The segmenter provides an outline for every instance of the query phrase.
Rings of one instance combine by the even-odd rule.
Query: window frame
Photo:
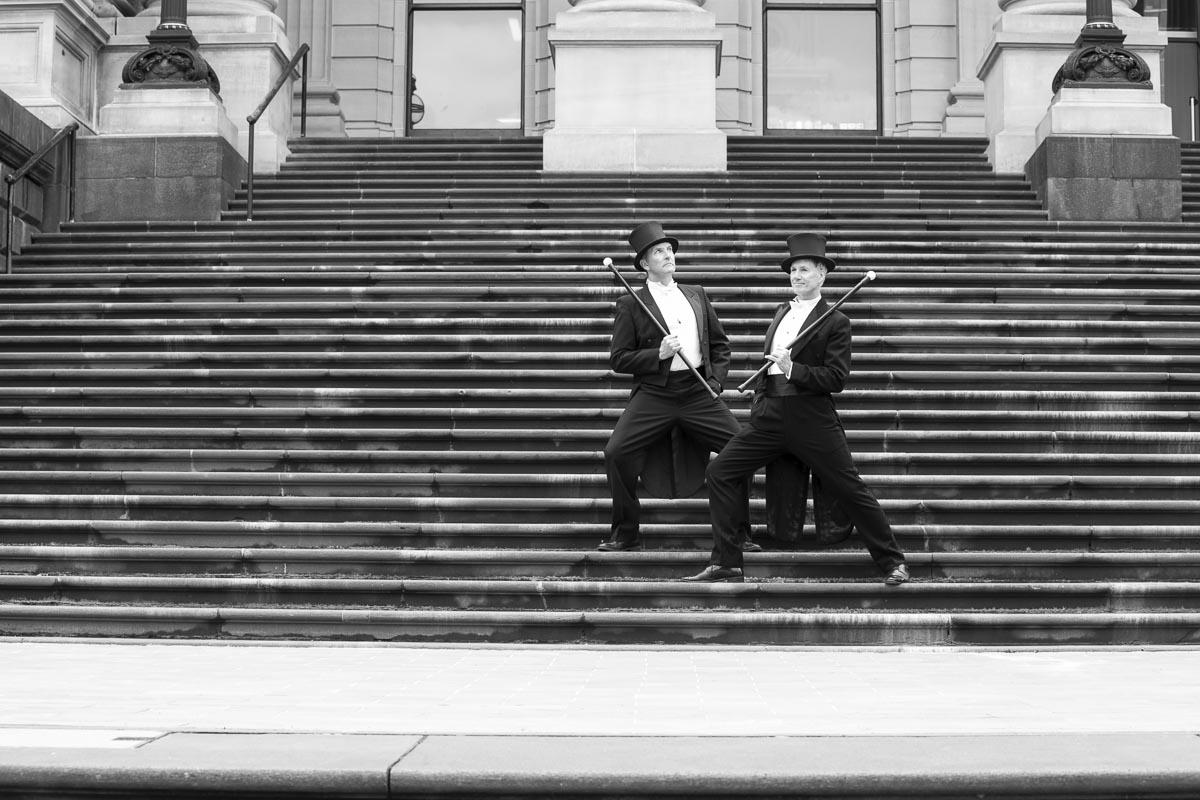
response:
[[[762,8],[762,84],[763,90],[762,113],[762,128],[764,135],[783,136],[859,135],[882,135],[884,123],[883,80],[883,20],[881,0],[800,0],[764,0]],[[770,127],[770,87],[769,18],[772,11],[804,10],[873,12],[875,27],[875,127],[849,131],[836,129],[795,129]]]
[[[527,79],[526,62],[529,44],[526,28],[526,0],[408,0],[405,12],[406,44],[405,85],[401,88],[404,93],[404,135],[410,137],[447,135],[491,137],[500,136],[523,137],[526,123],[526,83]],[[519,121],[516,127],[508,128],[435,128],[415,129],[412,120],[412,92],[415,26],[413,17],[417,11],[469,11],[473,10],[515,11],[519,13],[521,32],[521,49],[519,75],[518,105]],[[416,94],[420,95],[419,86]]]

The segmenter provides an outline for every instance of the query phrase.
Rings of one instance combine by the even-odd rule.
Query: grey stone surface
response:
[[[53,131],[4,92],[0,91],[0,165],[0,177],[14,172],[47,141],[53,136]],[[54,153],[31,168],[26,178],[14,186],[13,209],[15,216],[24,223],[21,230],[14,233],[14,241],[28,241],[28,233],[57,225],[59,217],[57,205],[46,203],[45,185],[54,179]],[[7,213],[7,184],[0,183],[0,213]]]
[[[91,137],[81,140],[79,154],[80,176],[84,181],[113,179],[138,178],[150,178],[155,176],[155,139],[151,137]]]
[[[113,793],[126,798],[160,797],[182,792],[199,797],[277,796],[346,798],[400,797],[731,797],[828,796],[851,797],[1118,797],[1193,796],[1200,791],[1200,737],[1190,734],[924,736],[658,737],[634,736],[463,736],[173,733],[132,749],[68,748],[0,748],[0,792]]]
[[[393,796],[570,796],[603,790],[618,796],[805,796],[811,792],[855,797],[1012,795],[1023,796],[1110,796],[1129,791],[1200,791],[1200,737],[1175,735],[1052,736],[700,738],[430,737],[392,768]]]
[[[1179,141],[1172,137],[1085,137],[1051,136],[1042,142],[1026,165],[1026,174],[1052,219],[1071,221],[1178,221],[1182,218],[1182,189]]]
[[[85,221],[176,220],[217,220],[246,176],[246,162],[223,137],[211,136],[158,136],[96,138],[81,141],[77,220]]]
[[[1112,146],[1112,176],[1118,178],[1127,178],[1144,180],[1155,179],[1174,181],[1181,181],[1181,150],[1180,141],[1172,136],[1158,139],[1148,138],[1137,139],[1121,138],[1114,139]]]
[[[388,768],[420,741],[420,736],[305,734],[229,734],[173,733],[132,750],[91,749],[16,748],[0,749],[0,794],[36,788],[39,792],[85,790],[92,792],[119,792],[122,796],[139,797],[161,796],[182,791],[225,797],[266,793],[286,793],[290,796],[335,797],[388,797]]]

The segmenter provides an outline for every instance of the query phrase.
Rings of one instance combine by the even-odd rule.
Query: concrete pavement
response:
[[[1200,796],[1200,649],[1015,650],[941,649],[488,646],[28,640],[0,640],[0,794],[49,787],[67,797],[91,787],[137,796],[182,789],[228,797],[243,793],[334,796],[564,796],[600,792],[629,797],[767,795],[866,796]]]

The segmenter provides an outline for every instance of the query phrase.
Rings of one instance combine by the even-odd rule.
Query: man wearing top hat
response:
[[[789,255],[780,266],[788,274],[794,299],[780,305],[767,331],[764,355],[772,364],[756,385],[749,425],[734,437],[707,469],[714,543],[709,565],[702,572],[683,580],[703,582],[741,582],[743,578],[743,553],[738,545],[741,530],[748,525],[748,500],[740,487],[756,470],[787,454],[806,464],[864,538],[869,552],[889,586],[904,583],[909,577],[905,557],[878,502],[857,471],[831,395],[843,390],[851,363],[851,325],[848,318],[836,310],[804,338],[787,347],[807,325],[820,317],[830,306],[820,295],[827,273],[837,266],[826,254],[826,239],[822,235],[802,233],[787,238]]]
[[[635,383],[628,403],[617,422],[603,453],[612,501],[611,537],[598,546],[601,551],[641,550],[640,509],[636,486],[640,475],[650,491],[666,496],[689,496],[700,489],[709,454],[719,450],[741,429],[728,407],[708,390],[705,381],[719,397],[731,360],[730,342],[702,286],[675,283],[677,239],[665,234],[659,222],[639,224],[629,235],[634,267],[646,274],[646,285],[632,294],[623,295],[616,303],[609,364],[613,372],[631,374]],[[731,480],[725,488],[736,501],[748,502],[749,478]],[[761,549],[749,543],[749,521],[734,533],[734,546]],[[659,458],[664,451],[677,453],[676,458]],[[670,334],[665,337],[647,312]]]

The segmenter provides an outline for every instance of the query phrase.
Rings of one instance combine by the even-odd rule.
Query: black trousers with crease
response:
[[[756,397],[749,425],[731,440],[707,469],[706,478],[709,491],[714,543],[710,563],[725,567],[743,567],[740,532],[749,525],[749,504],[739,487],[757,470],[787,452],[804,462],[821,481],[825,493],[839,501],[839,505],[863,537],[872,558],[883,572],[888,572],[905,560],[882,508],[859,474],[854,462],[832,399],[829,395],[762,396]]]
[[[689,370],[671,373],[666,387],[642,385],[633,395],[615,426],[604,451],[605,466],[612,500],[611,540],[626,542],[640,541],[640,504],[637,494],[637,484],[645,463],[647,449],[657,440],[668,434],[677,425],[695,442],[714,452],[720,451],[742,428],[724,402],[711,396]],[[749,479],[732,482],[727,491],[748,503],[749,483]],[[748,523],[740,535],[749,537]]]

